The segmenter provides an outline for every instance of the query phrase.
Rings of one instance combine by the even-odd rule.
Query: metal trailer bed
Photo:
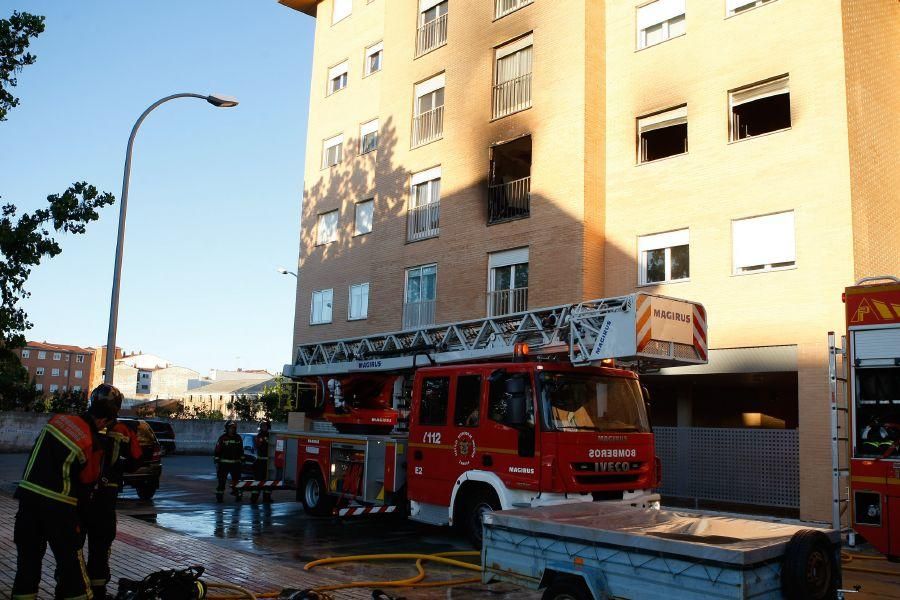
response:
[[[534,589],[549,588],[544,598],[621,598],[638,600],[711,599],[760,599],[783,598],[782,564],[788,573],[818,565],[822,576],[824,556],[830,569],[826,577],[829,588],[824,597],[832,597],[840,582],[840,535],[838,531],[804,528],[790,525],[717,516],[705,516],[637,508],[595,502],[502,511],[484,515],[483,582],[503,580]],[[807,553],[797,557],[798,550],[808,549],[813,538],[819,543],[818,564]],[[800,549],[792,539],[800,530],[807,543]],[[785,564],[786,552],[795,559]]]

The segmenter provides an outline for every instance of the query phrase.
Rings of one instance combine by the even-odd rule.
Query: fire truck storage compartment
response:
[[[895,442],[900,434],[895,428],[900,422],[900,327],[889,328],[853,330],[853,382],[855,393],[856,457],[879,457]],[[900,458],[896,453],[884,458]]]
[[[362,439],[354,443],[332,442],[331,447],[330,462],[331,466],[328,485],[330,491],[365,502],[375,502],[383,487],[385,468],[385,441],[380,439]]]

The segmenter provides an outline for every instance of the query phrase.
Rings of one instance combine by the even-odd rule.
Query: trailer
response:
[[[605,600],[609,599],[652,600],[773,599],[788,598],[819,599],[834,598],[841,585],[840,532],[720,516],[704,516],[659,510],[644,510],[599,503],[499,511],[485,516],[482,557],[484,583],[507,581],[530,589],[544,589],[544,600]]]

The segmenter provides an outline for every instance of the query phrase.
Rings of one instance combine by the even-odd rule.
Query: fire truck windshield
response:
[[[645,405],[638,382],[632,379],[566,372],[542,371],[538,377],[538,382],[543,420],[546,429],[560,431],[643,432],[650,432]]]

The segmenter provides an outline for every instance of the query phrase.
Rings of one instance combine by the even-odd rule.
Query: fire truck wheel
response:
[[[500,509],[500,502],[495,492],[491,489],[478,489],[468,493],[465,499],[464,527],[466,534],[473,546],[477,549],[482,549],[483,533],[482,519],[483,515]]]
[[[804,529],[795,533],[787,545],[782,563],[781,583],[785,598],[789,600],[815,600],[834,598],[841,579],[836,557],[830,541],[826,535],[819,531]]]
[[[330,515],[335,501],[328,494],[323,479],[320,473],[317,469],[307,469],[302,476],[300,487],[298,491],[305,511],[308,514],[316,516],[325,516]]]
[[[582,578],[570,576],[557,576],[551,585],[547,588],[542,596],[542,600],[593,600],[592,594]]]

